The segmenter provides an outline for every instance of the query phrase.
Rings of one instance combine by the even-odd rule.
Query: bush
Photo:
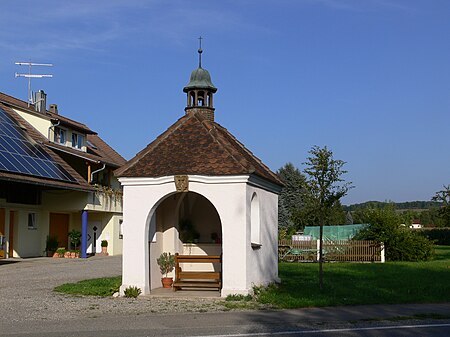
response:
[[[389,243],[385,243],[386,249],[386,258],[390,261],[429,261],[433,256],[433,252],[434,250],[432,242],[426,238],[408,229],[401,228],[396,234],[396,236]]]
[[[128,286],[124,291],[124,293],[125,297],[130,298],[137,298],[141,293],[141,289],[135,286]]]
[[[373,240],[379,242],[383,242],[385,246],[386,260],[391,261],[425,261],[431,259],[433,255],[433,243],[428,239],[405,227],[400,226],[402,222],[399,215],[391,205],[382,209],[368,209],[359,211],[357,216],[365,222],[370,225],[363,229],[353,238],[356,240]]]
[[[431,228],[429,229],[427,228],[415,230],[418,234],[434,242],[435,244],[440,245],[450,245],[450,228],[446,227],[448,228]]]

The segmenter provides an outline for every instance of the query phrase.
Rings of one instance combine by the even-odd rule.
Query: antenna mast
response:
[[[17,73],[16,71],[15,76],[16,77],[23,77],[28,78],[28,106],[30,106],[30,103],[33,103],[33,100],[31,88],[31,78],[51,78],[54,76],[50,74],[32,74],[31,72],[32,66],[42,66],[51,67],[54,65],[52,64],[48,63],[44,63],[22,62],[15,62],[16,65],[24,66],[28,66],[29,70],[28,74]]]

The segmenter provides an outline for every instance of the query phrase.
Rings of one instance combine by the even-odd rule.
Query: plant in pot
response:
[[[81,238],[82,234],[80,231],[73,229],[68,234],[70,242],[75,250],[76,249],[77,249],[81,242]]]
[[[46,245],[46,252],[48,257],[54,256],[53,255],[58,248],[58,240],[56,236],[47,236]]]
[[[109,255],[107,251],[108,243],[108,241],[106,240],[102,240],[101,243],[102,251],[102,255],[106,255],[107,256]]]
[[[157,264],[158,264],[160,268],[161,274],[165,275],[166,276],[161,279],[163,287],[164,288],[171,288],[171,287],[173,283],[173,279],[172,277],[168,277],[168,273],[172,272],[175,266],[175,256],[170,253],[164,252],[163,252],[157,260]]]
[[[182,219],[179,223],[179,236],[180,240],[184,243],[191,243],[198,242],[200,235],[199,233],[195,228],[194,224],[188,219]]]
[[[63,247],[59,247],[61,248],[58,248],[53,256],[54,257],[63,258],[66,252],[66,249]]]

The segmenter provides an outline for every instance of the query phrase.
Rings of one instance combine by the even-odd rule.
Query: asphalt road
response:
[[[4,324],[0,331],[0,336],[17,336],[40,337],[73,336],[86,337],[90,336],[105,337],[128,336],[132,337],[151,336],[193,336],[227,337],[236,336],[242,337],[273,336],[403,336],[450,336],[450,318],[440,319],[400,319],[393,309],[394,316],[386,316],[382,313],[377,317],[362,319],[355,319],[358,315],[341,316],[349,312],[336,307],[336,313],[332,316],[333,308],[313,310],[256,311],[213,313],[144,314],[139,315],[88,317],[81,319],[54,321],[27,321],[20,324]],[[448,305],[436,306],[436,312],[448,312]],[[364,307],[355,307],[360,316]],[[318,313],[324,313],[323,317],[318,317]]]

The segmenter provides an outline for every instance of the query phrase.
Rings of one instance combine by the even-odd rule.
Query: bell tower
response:
[[[214,115],[213,94],[218,90],[212,83],[210,74],[207,70],[202,68],[202,51],[201,45],[202,37],[199,38],[200,44],[198,51],[199,57],[199,66],[191,74],[189,83],[182,89],[187,95],[187,105],[185,109],[186,114],[191,113],[199,112],[207,119],[214,122]]]

